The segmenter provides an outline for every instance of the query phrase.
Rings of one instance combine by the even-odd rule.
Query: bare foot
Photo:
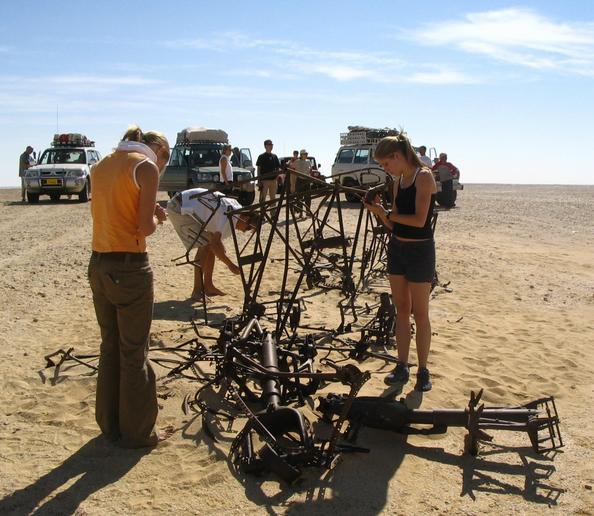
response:
[[[201,302],[203,298],[203,294],[202,291],[193,291],[190,297],[191,300]],[[206,293],[206,301],[210,301],[210,299],[208,297],[208,293]]]
[[[168,425],[158,431],[157,434],[158,438],[158,442],[161,442],[166,440],[170,438],[175,432],[175,427],[172,425]]]
[[[210,288],[212,289],[208,289],[205,291],[208,296],[222,296],[226,295],[226,293],[220,290],[215,287]]]

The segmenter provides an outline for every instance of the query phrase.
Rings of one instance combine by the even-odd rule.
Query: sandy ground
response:
[[[112,514],[200,513],[219,514],[285,513],[332,514],[513,513],[540,514],[547,510],[563,513],[593,514],[594,448],[592,441],[594,290],[594,187],[468,186],[459,199],[459,207],[440,215],[436,233],[440,282],[449,282],[449,290],[438,288],[431,305],[434,336],[430,367],[434,375],[434,389],[420,398],[408,383],[401,395],[424,408],[465,407],[470,391],[484,388],[487,403],[510,406],[549,394],[556,397],[566,445],[561,452],[539,456],[532,452],[526,436],[496,433],[493,445],[484,445],[478,458],[463,456],[463,431],[458,428],[438,437],[405,436],[369,429],[362,430],[358,444],[371,448],[371,453],[344,455],[332,471],[309,469],[298,486],[286,488],[273,478],[236,478],[228,467],[225,447],[214,444],[201,429],[200,420],[182,415],[181,398],[197,387],[187,381],[160,381],[161,424],[173,424],[179,430],[169,441],[148,453],[119,450],[103,441],[94,422],[95,377],[79,366],[54,377],[51,369],[44,369],[44,354],[72,347],[79,353],[97,353],[99,336],[86,276],[91,230],[89,206],[71,201],[28,205],[17,202],[18,190],[0,190],[0,358],[0,514],[43,513]],[[155,274],[156,298],[152,343],[172,346],[191,336],[188,321],[201,313],[187,298],[191,287],[191,266],[177,267],[170,260],[183,252],[181,244],[169,223],[150,238],[149,249]],[[216,270],[217,285],[231,294],[211,304],[214,319],[236,314],[242,298],[240,283],[219,265]],[[309,298],[308,317],[321,317],[331,327],[339,318],[331,295]],[[376,373],[360,394],[382,394],[383,361],[364,361],[361,367]],[[357,210],[345,209],[347,228],[354,228]],[[271,278],[265,288],[275,289]]]

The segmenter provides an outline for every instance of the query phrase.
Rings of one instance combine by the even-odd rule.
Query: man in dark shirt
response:
[[[33,147],[27,146],[25,151],[20,155],[19,162],[19,176],[21,180],[21,192],[22,200],[24,203],[25,199],[26,188],[25,177],[26,171],[31,165],[30,157],[33,152]]]
[[[278,157],[272,153],[273,144],[271,140],[264,140],[265,152],[259,155],[256,163],[257,169],[257,176],[259,181],[260,193],[259,202],[265,201],[267,193],[272,201],[275,198],[277,190],[277,177],[280,170],[280,163]],[[263,176],[269,176],[265,179],[259,179]]]

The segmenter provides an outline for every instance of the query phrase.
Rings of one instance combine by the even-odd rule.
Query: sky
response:
[[[460,169],[462,183],[594,184],[594,4],[591,0],[539,1],[343,1],[135,1],[0,1],[0,186],[18,186],[18,157],[28,144],[42,152],[58,131],[87,134],[103,155],[110,153],[130,124],[165,133],[173,146],[177,132],[190,125],[225,129],[233,145],[251,148],[254,158],[263,151],[263,139],[272,138],[279,157],[304,148],[322,164],[321,172],[328,175],[340,144],[340,135],[350,125],[404,128],[414,145],[434,147]]]

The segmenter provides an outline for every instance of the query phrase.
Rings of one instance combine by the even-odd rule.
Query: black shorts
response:
[[[388,274],[397,275],[403,275],[409,282],[418,283],[426,282],[431,283],[434,277],[436,257],[434,240],[408,241],[402,241],[392,236],[389,243],[388,250]]]

